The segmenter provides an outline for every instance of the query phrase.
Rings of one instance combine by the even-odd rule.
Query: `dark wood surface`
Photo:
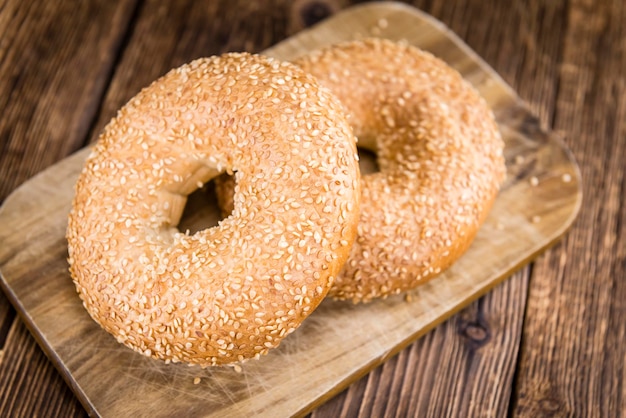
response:
[[[626,313],[626,161],[626,7],[621,0],[511,0],[419,0],[412,3],[445,23],[505,79],[541,119],[543,126],[560,133],[581,166],[585,196],[579,217],[562,241],[488,294],[314,411],[312,416],[471,416],[538,415],[615,416],[626,409],[625,363]],[[144,86],[170,68],[200,56],[235,50],[260,51],[352,3],[328,0],[251,2],[247,1],[59,1],[46,2],[6,0],[0,5],[0,200],[33,175],[92,141],[117,108]],[[32,338],[4,296],[0,292],[0,416],[83,416],[86,412]]]

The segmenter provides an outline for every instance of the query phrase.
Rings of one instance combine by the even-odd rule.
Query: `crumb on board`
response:
[[[194,386],[195,385],[197,385],[201,382],[201,378],[199,377],[195,377],[193,381]]]
[[[538,185],[539,183],[538,177],[532,176],[529,180],[530,185],[534,187]]]
[[[405,302],[412,302],[413,299],[411,294],[409,293],[405,293],[405,294],[404,298]]]
[[[561,178],[563,182],[567,183],[571,182],[572,178],[572,176],[568,173],[564,173]]]
[[[522,155],[516,155],[514,160],[515,164],[519,164],[517,165],[524,163],[525,159],[526,158]]]
[[[234,367],[233,368],[236,373],[241,373],[242,371],[242,367],[240,365],[236,364],[232,366]]]
[[[377,26],[381,29],[385,29],[388,27],[388,23],[387,19],[384,18],[380,18],[377,23]]]

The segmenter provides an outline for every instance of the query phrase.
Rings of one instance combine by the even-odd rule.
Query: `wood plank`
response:
[[[136,2],[132,0],[116,2],[103,1],[81,2],[78,8],[75,1],[31,2],[8,0],[3,3],[0,18],[0,145],[0,201],[26,179],[83,146],[111,72]]]
[[[586,196],[584,208],[566,239],[560,244],[559,251],[550,252],[536,264],[529,290],[528,316],[525,325],[515,413],[526,416],[556,414],[587,416],[617,416],[626,410],[626,394],[624,361],[626,357],[623,341],[626,336],[626,325],[623,318],[626,307],[626,209],[624,202],[626,179],[624,160],[626,153],[626,77],[626,55],[620,46],[626,38],[626,9],[622,1],[595,2],[574,0],[568,3],[567,28],[562,56],[552,58],[559,69],[557,105],[554,117],[554,128],[570,131],[571,135],[565,138],[580,162]]]
[[[21,320],[15,320],[7,337],[7,342],[0,368],[0,386],[3,390],[3,395],[0,399],[0,407],[1,415],[7,417],[48,416],[78,417],[86,416],[85,410],[73,395],[71,391],[58,372],[45,356]]]
[[[36,2],[6,0],[0,8],[0,131],[0,202],[15,188],[31,176],[83,146],[118,53],[123,42],[125,29],[132,17],[136,1],[93,1],[77,5],[70,1]],[[82,411],[80,405],[19,320],[15,320],[15,312],[4,295],[0,295],[0,378],[3,397],[0,406],[0,416],[50,416],[57,412],[61,415],[70,416],[74,410]]]
[[[410,303],[394,297],[362,307],[328,302],[287,342],[261,361],[245,364],[243,378],[224,370],[210,370],[203,377],[201,387],[192,384],[195,371],[155,363],[121,347],[89,320],[76,297],[67,276],[62,235],[73,182],[85,156],[84,151],[47,171],[14,194],[4,207],[8,228],[1,232],[7,247],[0,250],[0,262],[6,281],[4,285],[20,310],[28,313],[29,324],[59,367],[69,373],[85,403],[93,412],[104,411],[111,414],[130,413],[128,408],[158,408],[158,413],[167,414],[173,407],[186,408],[189,413],[208,407],[217,414],[238,413],[270,413],[270,408],[277,413],[302,413],[330,396],[349,380],[363,373],[491,287],[559,236],[575,214],[579,202],[576,170],[556,139],[538,128],[536,121],[501,82],[467,50],[450,41],[440,26],[430,27],[427,20],[402,8],[373,5],[338,21],[331,22],[267,52],[286,60],[310,48],[347,38],[370,29],[383,17],[393,24],[386,36],[406,38],[436,52],[463,71],[496,109],[507,144],[509,180],[498,200],[492,216],[479,235],[468,255],[439,280],[416,290]],[[39,247],[19,252],[26,244],[14,233],[16,228],[27,231]],[[354,322],[371,326],[371,338],[363,333],[347,334]],[[51,215],[41,220],[33,210],[46,201]],[[533,188],[528,181],[534,175],[547,178],[540,188]],[[124,393],[132,396],[133,404],[121,402]],[[158,391],[171,391],[166,404]],[[106,364],[98,353],[107,352]],[[125,379],[120,379],[114,371],[122,372]],[[563,182],[562,175],[569,175],[569,181]],[[298,373],[294,375],[292,365],[297,365]],[[53,304],[47,297],[55,295]]]
[[[363,381],[355,383],[342,395],[346,397],[345,402],[332,401],[322,406],[311,415],[314,417],[332,416],[353,417],[457,416],[461,417],[480,416],[503,416],[507,414],[521,331],[525,299],[511,289],[525,291],[527,273],[526,269],[517,273],[488,295],[480,299],[441,326],[431,332],[370,373]],[[496,355],[500,351],[507,355]]]
[[[3,293],[0,293],[0,368],[2,367],[3,357],[3,351],[5,346],[5,342],[11,326],[15,318],[16,314],[15,310],[13,309]]]

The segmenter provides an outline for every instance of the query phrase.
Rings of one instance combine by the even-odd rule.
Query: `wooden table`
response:
[[[398,354],[313,412],[312,416],[440,416],[569,415],[614,416],[626,408],[625,363],[626,314],[626,140],[626,7],[621,0],[510,0],[418,0],[411,3],[448,25],[513,87],[540,118],[544,127],[558,132],[574,154],[581,168],[585,195],[579,217],[562,241],[482,298]],[[194,58],[229,51],[260,51],[355,2],[323,0],[257,2],[241,1],[71,1],[63,0],[44,2],[7,0],[0,9],[0,201],[27,179],[94,140],[115,111],[143,86],[170,69]],[[4,295],[0,292],[0,416],[84,416],[85,410],[33,339]]]

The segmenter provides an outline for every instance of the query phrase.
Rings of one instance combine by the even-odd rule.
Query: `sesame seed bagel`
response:
[[[129,101],[103,131],[77,182],[67,230],[70,272],[86,309],[96,322],[128,347],[153,358],[205,366],[238,362],[264,354],[290,333],[319,305],[347,258],[356,233],[360,191],[355,139],[338,101],[312,77],[293,65],[250,54],[230,54],[198,60],[171,71]],[[176,229],[189,193],[222,172],[236,172],[237,183],[232,214],[216,226],[189,235]]]
[[[467,250],[491,207],[505,174],[502,140],[491,110],[475,89],[456,71],[430,54],[411,46],[380,39],[369,39],[334,46],[314,52],[294,62],[331,90],[342,103],[361,146],[376,153],[379,172],[362,176],[362,203],[357,238],[345,267],[335,282],[329,294],[335,298],[365,301],[414,288],[446,269]]]
[[[331,46],[311,53],[293,62],[313,75],[341,101],[359,140],[358,145],[375,153],[380,171],[362,176],[362,202],[357,237],[348,261],[328,294],[335,298],[363,302],[408,290],[422,284],[448,267],[467,250],[491,207],[505,174],[503,143],[491,110],[471,85],[456,71],[430,54],[411,46],[380,39],[368,39]],[[229,197],[232,193],[232,179],[218,186],[218,197],[223,212],[230,213]]]

